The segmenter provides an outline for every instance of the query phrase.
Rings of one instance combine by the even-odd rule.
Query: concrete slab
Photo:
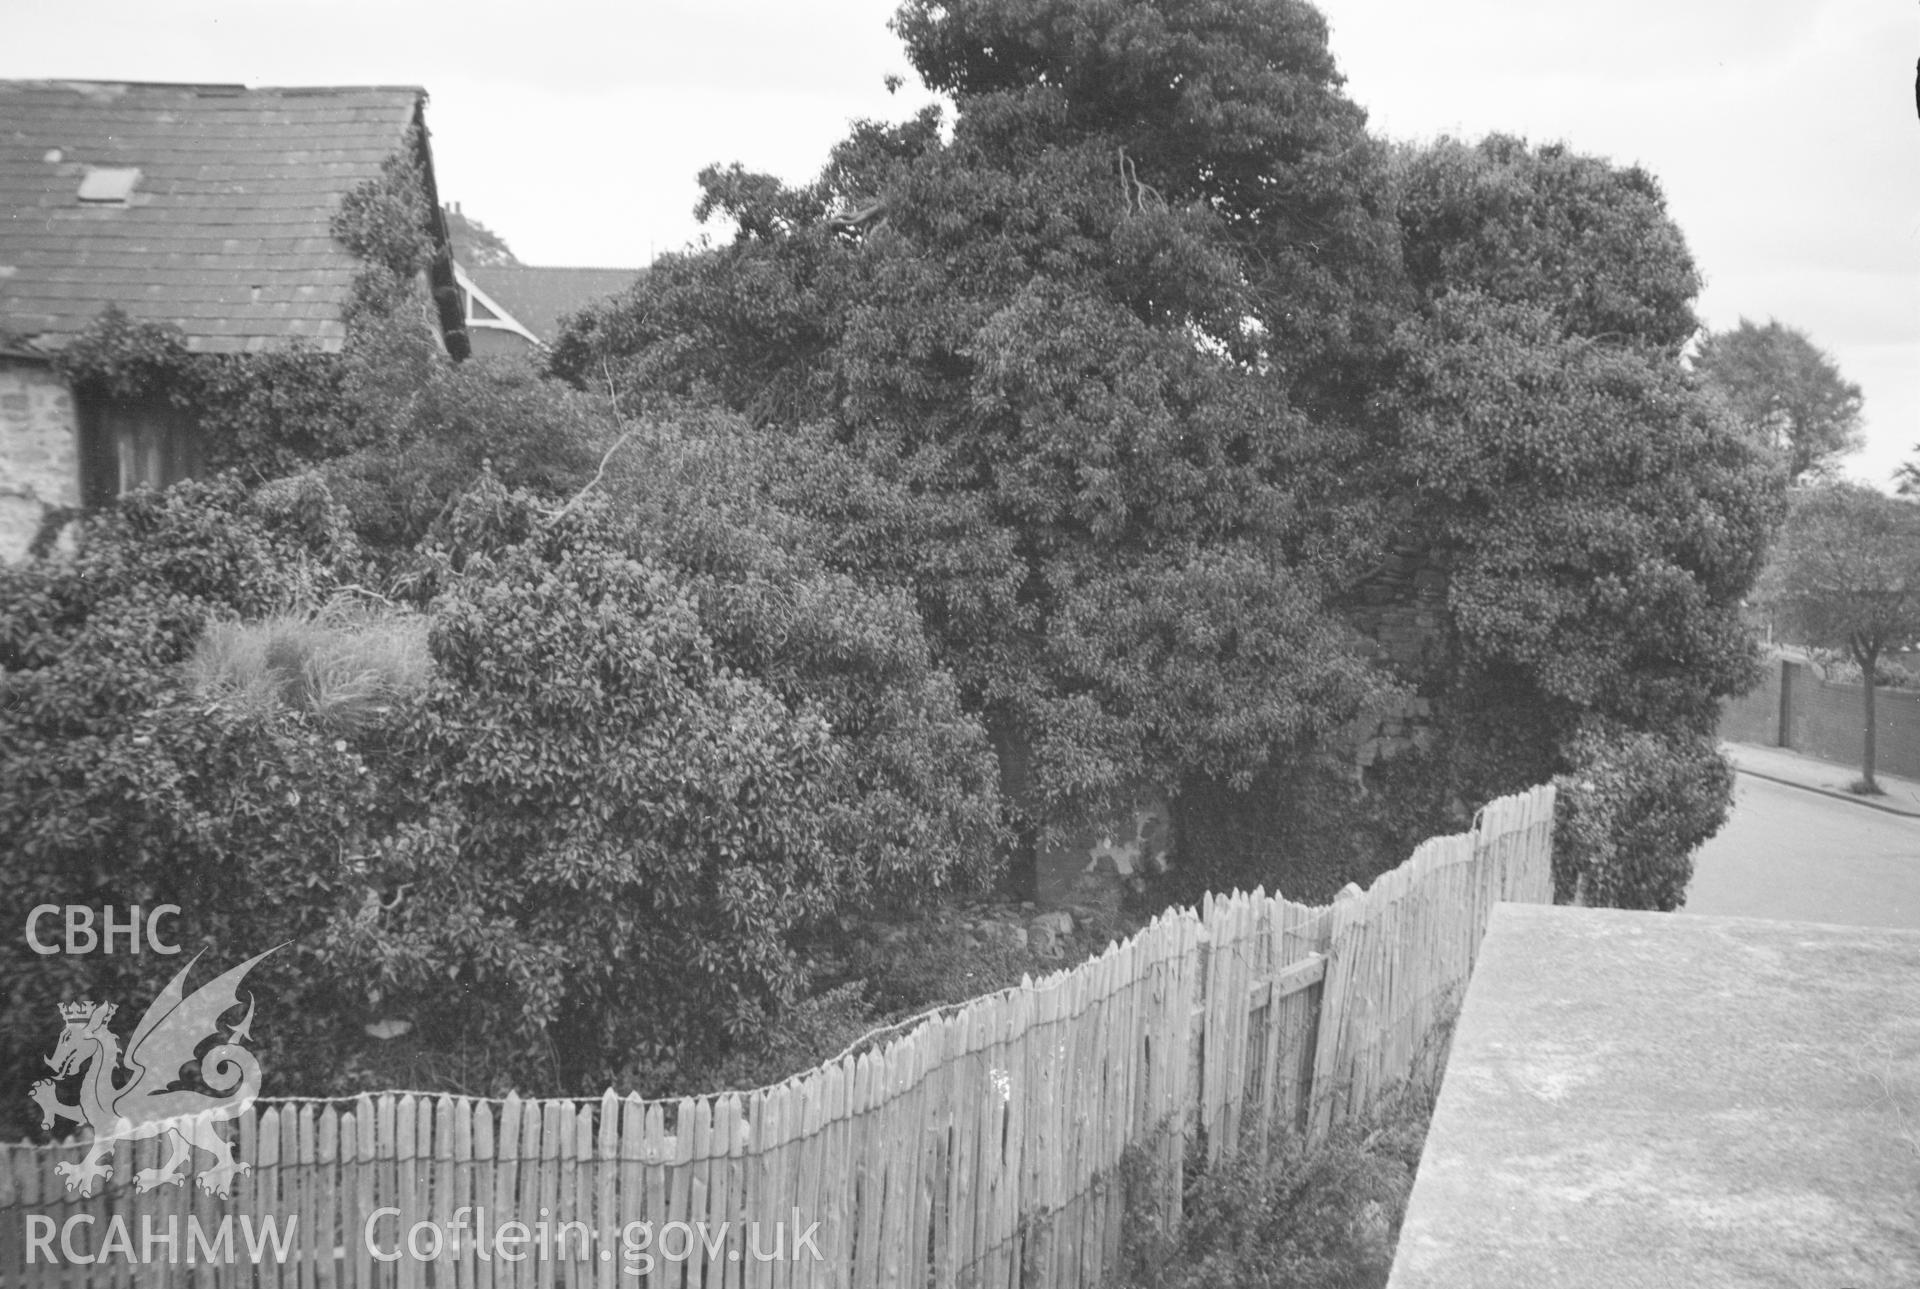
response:
[[[1913,1289],[1920,1284],[1920,931],[1505,904],[1495,909],[1465,1001],[1388,1289],[1712,1289],[1755,1286]]]

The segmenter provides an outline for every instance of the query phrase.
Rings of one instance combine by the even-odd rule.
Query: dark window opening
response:
[[[159,490],[200,472],[201,464],[192,428],[180,410],[166,403],[139,400],[87,399],[81,402],[82,449],[81,488],[83,504],[92,507],[109,505],[123,495],[143,485]]]

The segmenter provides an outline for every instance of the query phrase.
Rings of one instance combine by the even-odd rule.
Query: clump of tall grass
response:
[[[185,680],[194,693],[246,714],[267,715],[286,710],[310,713],[336,729],[351,732],[380,722],[400,699],[423,688],[432,675],[426,616],[377,601],[342,599],[311,613],[281,613],[257,622],[211,623],[185,665]]]

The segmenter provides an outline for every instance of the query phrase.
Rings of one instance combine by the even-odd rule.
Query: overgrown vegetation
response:
[[[1129,1225],[1129,1271],[1117,1284],[1128,1289],[1373,1289],[1385,1285],[1425,1131],[1424,1120],[1405,1120],[1340,1128],[1315,1146],[1291,1139],[1265,1167],[1248,1155],[1234,1157],[1202,1173],[1186,1195],[1184,1218],[1176,1233]]]
[[[193,693],[184,669],[210,622],[265,619],[323,604],[346,583],[357,554],[339,513],[312,478],[261,496],[231,477],[136,494],[91,523],[72,558],[0,568],[0,676],[6,695],[0,726],[0,834],[7,837],[5,878],[16,908],[180,905],[182,949],[227,958],[236,948],[293,943],[264,964],[259,978],[282,1014],[306,1020],[263,1035],[262,1060],[285,1071],[326,1070],[354,1012],[345,999],[353,987],[325,947],[328,923],[357,894],[349,864],[391,812],[364,753],[298,704],[270,712]],[[58,1004],[80,998],[153,998],[180,964],[156,955],[39,956],[16,934],[0,944],[9,989],[0,1008],[0,1078],[25,1087],[42,1056]],[[25,1132],[24,1102],[7,1103],[11,1134]]]
[[[542,374],[442,360],[418,287],[426,199],[407,155],[344,206],[334,232],[364,260],[344,350],[227,358],[188,354],[176,335],[109,313],[60,360],[82,388],[191,409],[220,477],[132,498],[84,523],[76,553],[0,570],[0,815],[10,887],[33,903],[182,905],[185,942],[220,956],[291,940],[258,974],[286,1025],[268,1040],[269,1092],[337,1092],[382,1081],[552,1093],[754,1082],[828,1055],[877,1021],[1017,977],[1018,951],[972,952],[931,930],[896,952],[861,942],[870,915],[992,888],[1011,854],[1152,784],[1172,793],[1185,849],[1153,901],[1256,883],[1310,900],[1372,876],[1491,796],[1562,774],[1564,889],[1638,908],[1678,903],[1688,849],[1718,826],[1730,786],[1709,739],[1718,700],[1752,679],[1755,650],[1741,620],[1785,477],[1682,365],[1699,278],[1649,176],[1513,138],[1395,148],[1367,135],[1306,4],[911,0],[897,24],[914,64],[958,114],[855,126],[811,185],[716,166],[703,175],[703,210],[736,230],[731,243],[666,258],[628,293],[578,317]],[[164,964],[33,955],[8,945],[2,1080],[20,1083],[59,1000],[153,996]],[[1406,548],[1445,568],[1423,665],[1380,666],[1350,625],[1390,553]],[[1417,694],[1432,739],[1357,778],[1338,738],[1357,713]],[[1371,1196],[1385,1174],[1302,1156],[1291,1167]],[[1242,1197],[1272,1213],[1299,1199],[1291,1181],[1241,1179]],[[413,1021],[406,1042],[368,1041],[369,1024]],[[1306,1267],[1323,1253],[1263,1247],[1257,1258]]]
[[[1332,732],[1399,686],[1430,700],[1434,748],[1380,826],[1394,836],[1445,830],[1460,810],[1571,768],[1580,731],[1601,726],[1709,745],[1719,700],[1754,681],[1756,650],[1739,612],[1778,514],[1783,472],[1682,363],[1700,279],[1654,180],[1640,170],[1512,138],[1393,147],[1365,135],[1363,114],[1342,95],[1319,15],[1303,4],[1095,5],[1072,0],[906,4],[896,26],[917,69],[956,105],[950,138],[935,115],[853,128],[814,183],[797,187],[735,167],[705,171],[703,209],[736,230],[731,244],[666,258],[628,293],[575,320],[549,365],[584,388],[612,378],[625,397],[687,395],[841,445],[922,507],[901,541],[859,513],[844,515],[839,567],[912,588],[936,653],[1008,755],[1010,804],[1029,833],[1107,809],[1144,780],[1209,806],[1197,837],[1246,840],[1242,849],[1186,848],[1187,874],[1292,888],[1324,879],[1290,870],[1285,857],[1348,851],[1345,825],[1312,807]],[[1392,674],[1362,662],[1346,618],[1391,550],[1423,550],[1448,571],[1431,665]]]
[[[1181,1224],[1165,1230],[1144,1200],[1162,1185],[1143,1151],[1130,1149],[1121,1166],[1129,1200],[1122,1272],[1109,1282],[1119,1289],[1378,1289],[1386,1284],[1433,1109],[1434,1085],[1399,1090],[1367,1118],[1335,1127],[1319,1142],[1290,1133],[1277,1143],[1266,1163],[1248,1149],[1207,1167],[1191,1166],[1185,1176]]]
[[[1307,904],[1327,904],[1350,882],[1362,885],[1403,861],[1427,837],[1466,828],[1471,820],[1457,815],[1439,795],[1448,779],[1433,762],[1434,752],[1408,752],[1383,764],[1364,781],[1333,752],[1323,751],[1280,764],[1257,778],[1244,794],[1219,781],[1190,781],[1176,802],[1177,830],[1183,841],[1183,858],[1154,880],[1149,893],[1150,905],[1196,904],[1207,890],[1274,888],[1280,881],[1288,898]]]
[[[1169,1230],[1158,1216],[1170,1179],[1161,1174],[1152,1153],[1136,1145],[1123,1154],[1121,1174],[1127,1205],[1122,1268],[1109,1282],[1117,1289],[1324,1289],[1379,1289],[1386,1284],[1439,1093],[1458,1013],[1460,998],[1449,993],[1437,1010],[1440,1018],[1418,1041],[1407,1079],[1379,1093],[1368,1108],[1313,1139],[1286,1126],[1262,1149],[1250,1122],[1238,1147],[1209,1166],[1197,1142],[1189,1142],[1181,1176],[1182,1221]]]
[[[1717,749],[1701,740],[1640,732],[1595,730],[1578,739],[1572,752],[1573,769],[1557,779],[1554,870],[1557,899],[1579,898],[1588,905],[1673,912],[1684,903],[1694,851],[1720,830],[1732,795],[1733,768]]]

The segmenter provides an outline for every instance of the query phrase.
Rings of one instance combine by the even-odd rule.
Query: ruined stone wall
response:
[[[1344,745],[1350,749],[1356,769],[1361,770],[1409,750],[1428,748],[1435,735],[1431,706],[1428,699],[1415,696],[1381,706],[1365,713],[1345,729]]]
[[[1132,808],[1095,827],[1084,829],[1061,844],[1040,849],[1036,857],[1036,893],[1043,906],[1116,904],[1120,889],[1165,869],[1171,854],[1171,816],[1165,792],[1145,786],[1135,793]]]
[[[1370,646],[1373,659],[1412,685],[1450,661],[1446,599],[1450,568],[1442,554],[1416,546],[1397,546],[1359,592],[1358,601],[1347,613],[1348,621]],[[1348,726],[1341,741],[1352,757],[1356,772],[1408,750],[1426,748],[1434,736],[1431,705],[1425,697],[1411,696],[1365,713]]]
[[[44,365],[29,361],[0,358],[0,560],[15,561],[24,556],[47,508],[79,505],[80,497],[77,424],[74,400],[64,381]]]
[[[1448,562],[1440,554],[1416,546],[1396,547],[1358,593],[1358,602],[1346,613],[1350,624],[1373,644],[1376,660],[1409,679],[1448,660],[1446,600],[1449,574]]]

